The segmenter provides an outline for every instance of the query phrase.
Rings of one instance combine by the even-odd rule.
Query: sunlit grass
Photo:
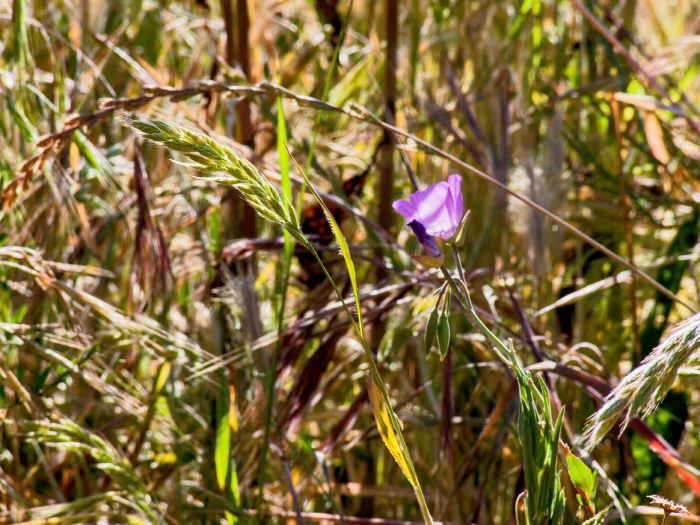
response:
[[[0,523],[431,523],[596,523],[628,516],[631,523],[699,519],[700,465],[697,400],[700,198],[700,113],[697,8],[692,2],[466,1],[301,2],[136,2],[0,0],[0,453]],[[460,174],[467,216],[457,237],[437,244],[445,257],[426,257],[414,233],[389,205],[454,173]]]

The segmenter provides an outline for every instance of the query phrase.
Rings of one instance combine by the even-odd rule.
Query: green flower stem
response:
[[[440,269],[458,302],[462,310],[470,321],[476,324],[480,329],[494,345],[494,350],[499,358],[505,363],[510,365],[510,361],[507,356],[510,354],[510,350],[506,344],[487,326],[479,316],[472,302],[468,288],[465,281],[460,277],[462,286],[456,281],[447,268],[443,265]],[[454,257],[458,260],[456,253]]]

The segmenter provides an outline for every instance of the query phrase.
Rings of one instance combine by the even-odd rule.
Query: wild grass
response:
[[[625,376],[606,398],[605,402],[590,419],[586,432],[587,446],[592,449],[622,419],[622,430],[629,425],[630,420],[636,417],[647,418],[658,406],[675,383],[680,368],[697,358],[700,347],[700,315],[696,314],[674,329],[642,362],[639,366]]]
[[[700,68],[698,6],[691,2],[540,0],[529,1],[207,1],[0,0],[0,523],[171,523],[526,524],[699,522],[700,481],[698,383],[700,215]],[[467,216],[456,238],[439,245],[445,257],[422,258],[421,245],[390,204],[453,173],[461,174]]]

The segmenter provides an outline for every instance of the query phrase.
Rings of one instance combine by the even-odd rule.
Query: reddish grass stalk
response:
[[[395,120],[396,102],[396,81],[398,34],[398,0],[386,0],[386,47],[383,102],[384,102],[384,121],[394,124]],[[384,143],[381,148],[380,163],[380,173],[377,191],[379,198],[378,223],[384,229],[391,231],[393,212],[391,207],[394,175],[393,164],[393,153],[394,145],[393,134],[385,128],[384,132]]]
[[[250,64],[249,33],[250,24],[247,0],[236,0],[236,18],[234,22],[233,0],[221,0],[221,7],[226,33],[226,59],[229,65],[238,64],[246,78],[250,82],[251,68]],[[247,146],[252,146],[254,136],[251,118],[250,104],[246,97],[241,97],[236,106],[238,114],[236,121],[235,137],[238,142]],[[231,198],[235,198],[235,203],[242,206],[242,213],[239,234],[246,238],[256,238],[256,215],[254,210],[243,201],[232,195]],[[239,216],[236,207],[231,211],[235,216]],[[238,222],[234,218],[233,225]]]
[[[615,132],[618,167],[619,195],[619,202],[623,217],[627,255],[630,264],[634,265],[634,249],[631,214],[630,207],[629,198],[627,194],[623,160],[622,155],[622,134],[619,103],[616,99],[611,101]],[[630,273],[630,305],[633,335],[634,355],[634,363],[638,363],[641,359],[641,350],[637,314],[636,285],[634,273]]]
[[[237,0],[237,12],[236,57],[246,78],[251,82],[251,74],[249,40],[249,16],[247,0]],[[250,102],[245,98],[241,98],[238,104],[237,137],[238,141],[248,146],[253,146],[253,130],[251,120]],[[253,208],[244,203],[243,214],[242,235],[247,238],[256,238],[256,214]]]

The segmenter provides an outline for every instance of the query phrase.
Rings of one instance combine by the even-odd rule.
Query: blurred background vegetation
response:
[[[410,192],[409,172],[425,185],[461,172],[470,219],[461,256],[474,301],[485,320],[502,338],[512,338],[517,354],[531,370],[541,369],[556,414],[565,406],[561,440],[599,474],[594,508],[610,508],[610,522],[626,514],[630,523],[658,523],[663,513],[647,497],[656,493],[700,514],[699,381],[693,355],[657,411],[620,434],[615,429],[588,455],[580,446],[586,421],[612,386],[653,351],[674,324],[691,316],[700,299],[696,262],[700,254],[700,4],[692,0],[379,0],[222,0],[0,0],[0,451],[0,523],[392,523],[422,520],[412,489],[381,441],[366,391],[367,363],[347,317],[315,261],[299,247],[286,276],[281,229],[264,221],[231,190],[199,178],[183,157],[142,140],[124,117],[154,117],[203,131],[240,151],[275,185],[289,165],[283,144],[325,196],[347,237],[355,261],[368,336],[434,518],[453,523],[513,523],[517,496],[525,489],[522,451],[517,436],[518,392],[513,375],[495,357],[486,339],[454,310],[447,358],[425,346],[422,335],[442,277],[411,259],[420,247],[390,205]],[[420,144],[417,138],[441,149],[566,220],[652,277],[657,287],[485,179]],[[344,294],[351,293],[346,270],[320,209],[307,197],[301,216],[304,232],[314,242]],[[565,524],[581,520],[590,509],[579,508],[574,485],[565,470],[560,472],[567,503]],[[397,135],[376,122],[378,118],[414,136]],[[295,194],[302,177],[292,169]]]

